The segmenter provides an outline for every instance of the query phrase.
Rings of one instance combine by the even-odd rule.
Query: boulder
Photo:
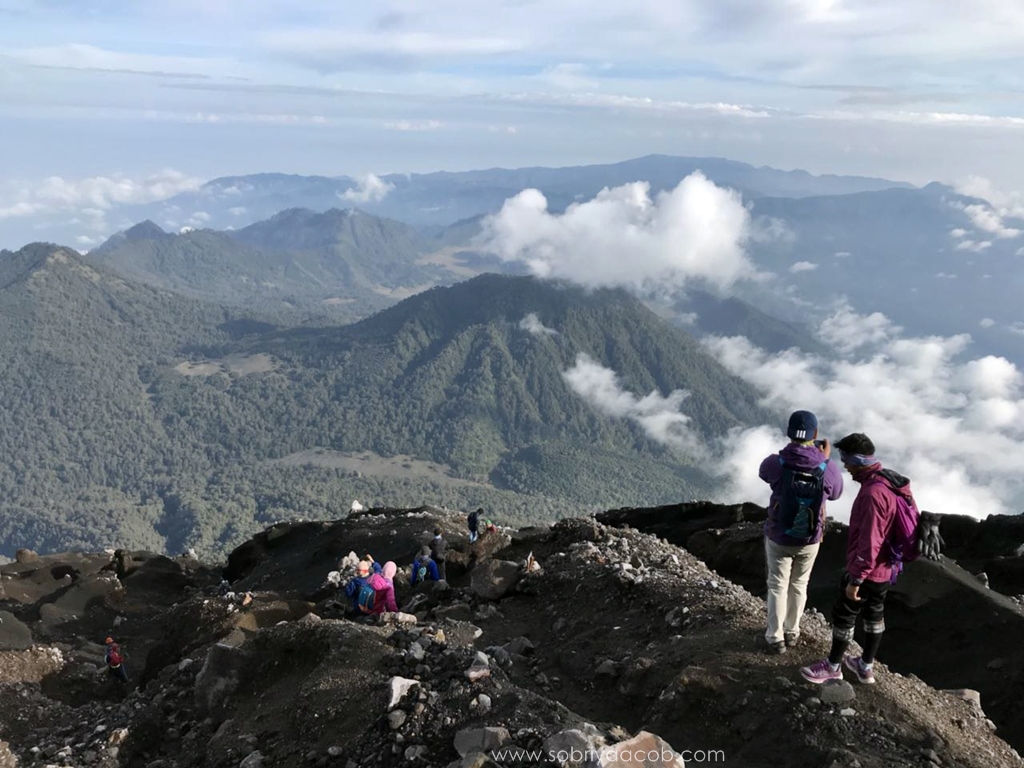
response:
[[[0,650],[22,650],[30,648],[33,644],[32,634],[29,628],[10,612],[0,610]]]
[[[454,741],[454,746],[461,758],[476,752],[480,753],[494,751],[510,741],[509,731],[503,727],[486,727],[474,729],[464,729],[457,732]]]
[[[515,562],[499,560],[489,560],[474,568],[471,577],[471,586],[474,593],[485,600],[499,600],[510,592],[522,577],[519,565]]]
[[[684,760],[667,742],[654,734],[646,731],[641,731],[633,738],[603,749],[599,752],[598,767],[607,768],[684,768]]]
[[[390,692],[388,710],[394,709],[412,688],[419,686],[419,681],[396,676],[391,679],[389,684]]]
[[[605,745],[605,740],[595,727],[588,723],[581,729],[570,729],[558,732],[548,737],[543,744],[544,751],[551,756],[552,761],[561,768],[588,768],[594,765],[594,758]]]
[[[857,697],[853,687],[849,682],[842,680],[834,680],[823,683],[819,696],[820,700],[825,704],[833,705],[846,703],[852,701]]]
[[[212,712],[222,705],[237,689],[241,679],[241,674],[248,657],[243,651],[228,645],[218,643],[210,647],[205,661],[195,680],[195,699],[197,707],[204,712]]]

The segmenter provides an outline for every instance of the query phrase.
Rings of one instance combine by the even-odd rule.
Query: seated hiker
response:
[[[437,565],[432,558],[430,548],[425,545],[412,565],[412,572],[410,580],[410,584],[414,586],[418,583],[429,580],[437,582],[440,578]]]
[[[490,534],[491,533],[497,533],[497,528],[493,521],[489,519],[484,519],[485,528],[485,532]]]
[[[365,580],[357,599],[357,607],[362,614],[378,615],[388,612],[394,613],[398,611],[394,590],[393,580],[398,568],[394,562],[388,561],[380,573],[375,573]]]
[[[364,559],[359,562],[356,568],[356,575],[350,580],[346,586],[345,591],[346,596],[351,600],[351,610],[359,614],[359,594],[365,582],[369,579],[372,574],[379,574],[382,570],[381,566],[375,562],[371,556],[367,554]]]
[[[121,683],[128,683],[128,678],[124,663],[124,659],[119,646],[112,637],[105,638],[106,650],[104,659],[108,669],[108,676],[116,680]]]

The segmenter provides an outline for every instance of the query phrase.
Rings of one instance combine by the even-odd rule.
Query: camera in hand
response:
[[[827,441],[825,440],[815,440],[814,443],[815,446],[823,450],[825,446]]]

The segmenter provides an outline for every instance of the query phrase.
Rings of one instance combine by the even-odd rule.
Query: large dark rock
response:
[[[522,576],[521,569],[518,563],[499,560],[489,560],[474,568],[471,577],[471,584],[474,593],[486,600],[498,600],[510,593]]]
[[[29,648],[33,645],[33,638],[29,628],[10,612],[0,610],[0,650],[21,650]]]
[[[685,546],[690,537],[700,531],[725,528],[740,522],[763,522],[766,517],[766,509],[751,503],[724,505],[704,501],[685,504],[667,505],[659,507],[639,509],[627,508],[612,510],[596,515],[598,522],[614,527],[631,527],[660,537],[678,546]]]

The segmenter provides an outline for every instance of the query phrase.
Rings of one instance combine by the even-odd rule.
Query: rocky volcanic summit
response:
[[[0,766],[267,768],[309,766],[662,766],[699,765],[867,768],[954,766],[1000,768],[1023,764],[1013,746],[1022,746],[1024,617],[1018,602],[995,591],[951,560],[912,563],[900,581],[875,686],[805,684],[796,668],[825,654],[831,638],[823,614],[811,610],[800,647],[778,657],[758,652],[764,611],[757,507],[697,504],[651,510],[620,510],[543,528],[492,533],[469,545],[463,515],[434,509],[370,510],[336,522],[295,522],[276,524],[234,551],[224,567],[146,553],[36,555],[24,550],[0,572]],[[343,586],[348,570],[365,553],[400,564],[395,586],[401,611],[375,623],[346,619]],[[948,526],[966,564],[996,571],[1012,593],[1017,554],[1006,530],[990,537],[957,518]],[[448,582],[409,587],[407,566],[438,524],[449,538]],[[833,525],[815,571],[811,602],[824,611],[831,600],[846,531]],[[108,634],[120,641],[132,682],[127,688],[106,677],[103,641]]]

